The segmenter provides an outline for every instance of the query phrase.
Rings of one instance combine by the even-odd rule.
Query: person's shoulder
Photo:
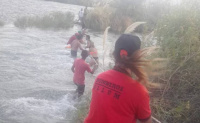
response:
[[[89,65],[85,60],[81,59],[81,61],[82,61],[84,65],[88,67]]]
[[[136,90],[137,92],[138,93],[143,94],[147,94],[148,92],[147,88],[142,84],[136,80],[132,80],[130,87],[133,87],[135,92]]]
[[[77,58],[73,61],[75,62],[80,61],[80,58]]]
[[[105,78],[103,77],[108,76],[115,75],[113,73],[115,72],[113,70],[109,70],[104,72],[103,72],[98,75],[97,78]]]
[[[74,39],[74,42],[77,42],[78,40],[79,39]]]

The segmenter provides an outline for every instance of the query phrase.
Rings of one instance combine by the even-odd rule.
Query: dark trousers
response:
[[[77,56],[77,51],[75,51],[71,50],[71,57],[76,58]]]
[[[81,85],[77,84],[75,85],[77,86],[76,93],[78,93],[78,97],[82,96],[84,92],[85,88],[85,85]]]

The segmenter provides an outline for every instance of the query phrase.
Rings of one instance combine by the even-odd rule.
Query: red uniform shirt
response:
[[[71,36],[68,42],[67,43],[67,44],[71,44],[76,38],[77,35],[79,35],[79,33],[74,34],[76,35]],[[83,40],[80,40],[81,43],[84,43]]]
[[[71,37],[70,38],[68,42],[67,43],[67,44],[71,44],[76,38],[76,34],[77,35],[79,34],[77,33]]]
[[[85,81],[84,83],[85,79],[85,71],[92,73],[90,72],[92,72],[89,65],[82,59],[76,59],[74,62],[74,66],[75,68],[73,81],[77,84],[84,85]]]
[[[110,70],[101,74],[96,78],[94,86],[92,90],[92,97],[89,114],[84,123],[136,123],[137,118],[138,119],[143,120],[150,118],[151,114],[151,112],[149,104],[149,96],[146,88],[142,85],[125,74],[117,71],[115,70]]]

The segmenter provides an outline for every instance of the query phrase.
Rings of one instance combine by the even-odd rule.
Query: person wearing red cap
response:
[[[71,69],[74,74],[73,82],[74,80],[74,82],[77,86],[76,92],[78,93],[78,97],[81,97],[79,96],[83,95],[85,88],[85,71],[86,71],[92,74],[95,72],[96,68],[96,66],[93,66],[95,67],[91,70],[89,65],[85,62],[85,60],[88,56],[89,54],[87,50],[83,50],[81,54],[82,58],[81,59],[77,59],[75,60],[73,65]]]
[[[67,43],[67,45],[71,44],[76,38],[77,40],[77,36],[82,35],[84,36],[86,32],[86,30],[81,30],[83,31],[78,31],[78,33],[76,33],[70,37]],[[84,42],[81,38],[80,43],[84,44]],[[83,38],[83,37],[82,36],[82,38]]]
[[[75,33],[74,35],[70,37],[67,43],[67,45],[72,43],[76,38],[79,34],[80,33]]]
[[[142,57],[142,50],[140,50],[141,42],[139,37],[126,34],[122,34],[118,39],[115,44],[115,49],[113,53],[115,61],[115,67],[111,70],[101,73],[96,79],[92,91],[92,96],[89,113],[84,122],[85,123],[136,123],[137,119],[141,123],[151,123],[151,111],[149,103],[149,95],[145,85],[149,84],[148,83],[148,79],[145,70],[141,67],[143,62]],[[137,79],[133,79],[132,77],[133,73]]]
[[[83,36],[84,35],[79,34],[81,35],[76,36],[76,38],[71,44],[71,56],[72,58],[76,58],[77,56],[78,49],[83,50],[84,50],[81,45],[81,40]]]

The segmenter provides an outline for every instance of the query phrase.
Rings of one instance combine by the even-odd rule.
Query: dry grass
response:
[[[200,43],[199,35],[200,33],[199,29],[200,22],[199,24],[200,17],[198,16],[199,10],[194,7],[194,5],[190,6],[188,3],[186,8],[184,4],[176,8],[173,8],[171,13],[163,17],[160,21],[157,26],[156,36],[158,40],[157,45],[161,46],[160,56],[165,57],[169,59],[169,63],[167,65],[167,72],[157,80],[165,85],[163,89],[158,90],[156,97],[152,98],[152,108],[155,114],[161,119],[165,122],[180,123],[196,123],[200,122],[199,114],[200,112],[200,75],[200,47],[199,49]],[[195,6],[198,2],[200,6],[199,1],[195,1]]]
[[[118,33],[123,32],[127,27],[133,23],[132,19],[130,17],[122,15],[122,16],[119,15],[114,12],[116,11],[108,6],[103,6],[105,7],[97,7],[94,9],[90,10],[87,16],[85,21],[86,27],[94,30],[101,31],[105,30],[109,25],[111,27],[111,31]]]
[[[97,8],[90,10],[87,16],[86,17],[85,23],[87,28],[88,28],[99,31],[100,29],[101,31],[106,29],[110,24],[110,18],[111,10],[108,8],[97,7]]]
[[[30,27],[29,28],[33,27],[43,29],[67,29],[72,26],[73,26],[74,16],[73,14],[69,12],[65,13],[57,12],[53,12],[53,13],[39,17],[40,16],[28,16],[22,17],[17,19],[14,23],[15,26],[21,28],[26,28]]]

